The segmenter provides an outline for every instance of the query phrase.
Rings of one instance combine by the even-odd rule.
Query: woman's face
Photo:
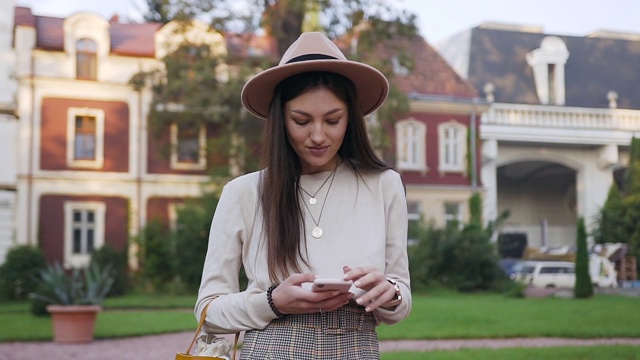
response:
[[[311,174],[334,169],[338,160],[337,153],[343,142],[348,122],[348,115],[347,104],[337,97],[327,88],[321,87],[308,90],[285,104],[285,126],[288,138],[300,161],[303,174]]]

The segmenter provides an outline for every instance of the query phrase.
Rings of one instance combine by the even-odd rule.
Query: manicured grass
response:
[[[109,298],[106,299],[103,305],[105,309],[147,309],[156,308],[160,309],[175,308],[193,309],[197,298],[195,295],[160,295],[135,294],[125,296]]]
[[[155,334],[179,331],[190,331],[195,330],[197,323],[192,309],[194,300],[190,300],[190,308],[184,307],[178,309],[174,298],[168,298],[166,309],[162,309],[162,297],[148,297],[146,309],[141,297],[137,297],[132,299],[123,298],[113,302],[111,298],[106,303],[102,312],[98,314],[95,332],[95,338],[112,338]],[[51,318],[45,316],[41,317],[33,316],[29,311],[29,303],[0,303],[0,341],[31,341],[52,340]],[[113,308],[121,301],[125,306],[121,308]]]
[[[640,360],[640,347],[630,346],[590,346],[586,347],[562,347],[540,348],[516,348],[494,349],[478,349],[444,350],[431,351],[427,353],[413,352],[403,352],[383,353],[381,357],[384,360],[421,360],[425,359],[450,360],[537,360],[541,359],[550,360],[598,360],[605,359],[628,360]]]
[[[537,337],[541,336],[575,338],[620,337],[640,337],[640,298],[599,295],[591,299],[567,299],[555,298],[533,299],[510,298],[495,294],[477,294],[473,295],[451,294],[414,296],[412,314],[399,324],[391,326],[383,325],[378,329],[381,339],[496,338],[523,337]]]
[[[430,295],[414,295],[413,310],[409,318],[394,326],[381,325],[379,329],[380,340],[401,339],[491,338],[534,337],[540,336],[573,338],[628,337],[640,338],[640,310],[640,298],[600,295],[588,300],[550,298],[544,299],[524,299],[510,298],[497,294],[480,294],[468,295],[447,292]],[[192,311],[196,296],[131,295],[123,297],[106,299],[103,312],[99,314],[96,329],[96,338],[108,338],[195,330],[196,320]],[[0,341],[23,340],[48,340],[52,338],[50,319],[46,317],[36,317],[29,314],[29,303],[0,303]]]

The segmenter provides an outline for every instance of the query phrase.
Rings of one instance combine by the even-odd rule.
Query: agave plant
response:
[[[37,291],[30,294],[30,298],[42,301],[49,304],[66,305],[95,305],[102,304],[114,281],[114,277],[110,274],[111,266],[108,265],[101,269],[96,263],[81,269],[74,268],[69,275],[60,264],[56,262],[38,273],[36,280],[39,286]]]

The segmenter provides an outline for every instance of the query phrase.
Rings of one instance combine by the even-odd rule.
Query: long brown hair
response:
[[[284,279],[294,272],[301,272],[301,262],[310,267],[307,259],[304,220],[304,216],[299,200],[299,182],[301,174],[301,164],[287,137],[284,110],[285,104],[308,90],[323,87],[329,90],[337,97],[347,104],[348,122],[344,140],[338,151],[339,156],[358,173],[362,170],[372,170],[383,171],[391,167],[379,159],[373,150],[367,134],[365,122],[357,98],[354,84],[348,79],[338,74],[329,72],[309,72],[292,76],[279,83],[275,90],[269,110],[269,117],[263,133],[263,164],[265,168],[260,184],[261,207],[264,218],[263,232],[266,238],[267,262],[270,279],[276,284],[281,275]]]

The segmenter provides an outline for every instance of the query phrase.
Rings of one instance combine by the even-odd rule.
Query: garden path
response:
[[[179,332],[166,334],[118,339],[98,340],[88,344],[58,344],[51,342],[16,342],[0,343],[0,359],[7,360],[31,360],[45,358],[49,360],[111,360],[174,359],[176,351],[185,351],[192,337],[192,332]],[[490,348],[576,346],[615,345],[619,344],[640,346],[640,338],[582,339],[540,338],[515,338],[511,339],[479,339],[457,340],[430,340],[382,341],[380,347],[382,352],[400,351],[404,350],[409,351],[451,350],[465,348]],[[233,336],[228,340],[233,341]]]

